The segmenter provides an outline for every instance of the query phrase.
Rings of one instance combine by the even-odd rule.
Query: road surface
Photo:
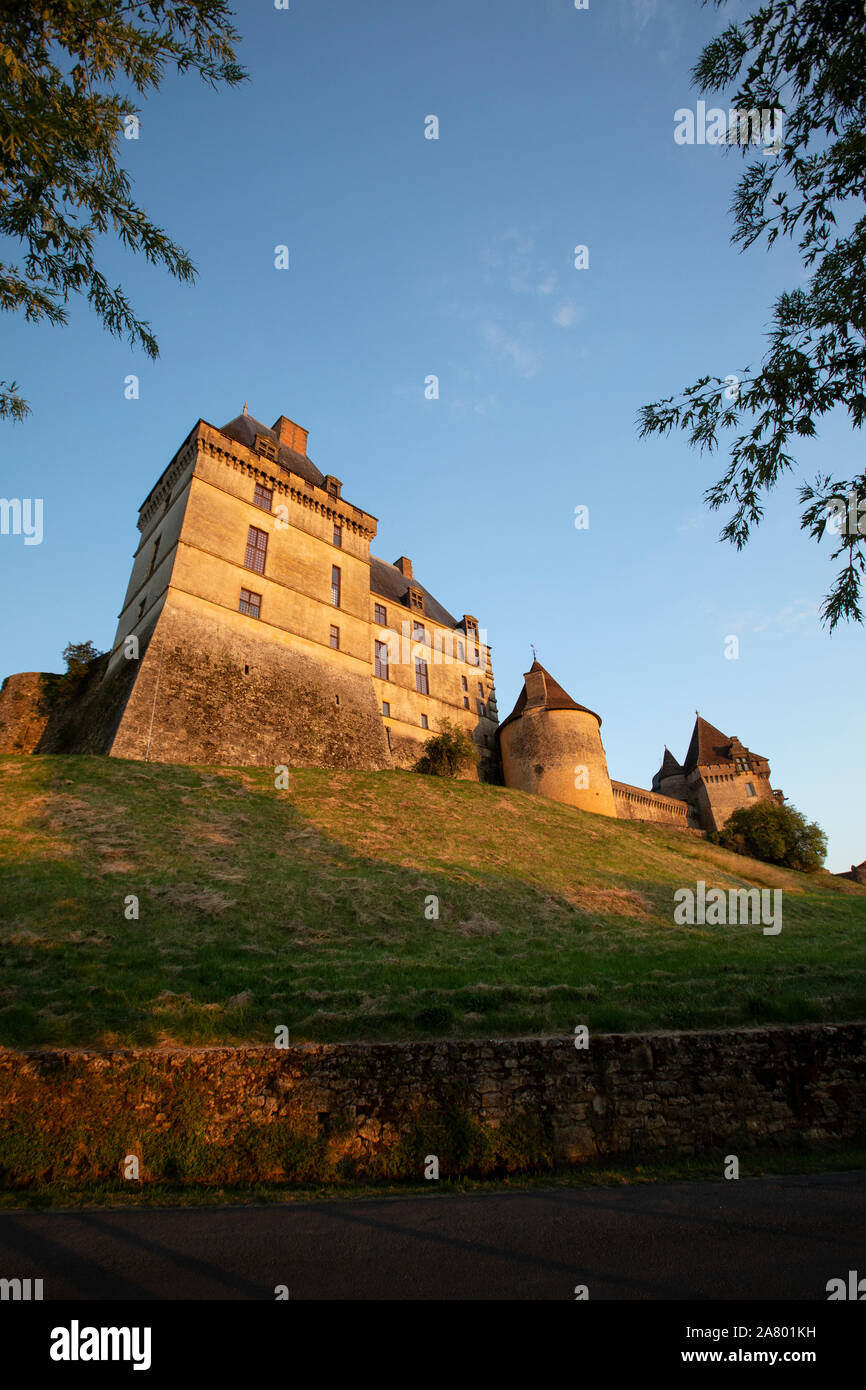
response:
[[[680,1182],[639,1186],[411,1196],[308,1202],[287,1205],[182,1209],[78,1210],[0,1213],[0,1277],[43,1278],[45,1300],[273,1300],[277,1285],[287,1286],[291,1300],[572,1300],[576,1285],[586,1285],[591,1300],[751,1299],[826,1300],[826,1282],[855,1270],[866,1276],[866,1173],[848,1173],[710,1182]]]

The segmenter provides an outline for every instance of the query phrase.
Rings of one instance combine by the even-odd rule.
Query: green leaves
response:
[[[159,87],[167,69],[194,70],[210,85],[235,85],[247,76],[235,60],[234,46],[239,39],[226,0],[156,0],[122,8],[108,0],[56,0],[48,7],[36,0],[26,0],[0,13],[0,233],[21,243],[22,264],[0,266],[0,308],[60,326],[67,322],[65,305],[72,294],[84,293],[106,329],[156,358],[159,347],[148,323],[140,321],[119,285],[111,288],[95,263],[95,238],[112,230],[122,244],[185,283],[195,279],[193,260],[132,200],[130,179],[118,162],[124,119],[138,114],[132,102],[110,88],[122,78],[141,94]],[[21,419],[30,411],[14,384],[0,383],[0,418]]]
[[[706,375],[676,396],[640,408],[639,437],[682,429],[701,452],[718,448],[720,430],[741,430],[729,447],[729,465],[722,477],[704,493],[710,509],[734,508],[720,535],[742,549],[763,514],[762,499],[797,462],[788,447],[792,440],[816,437],[821,417],[840,407],[847,411],[852,428],[860,429],[866,418],[866,217],[861,216],[866,182],[866,14],[859,0],[770,0],[706,46],[691,74],[700,91],[718,91],[740,82],[730,104],[740,111],[766,107],[784,107],[784,144],[772,160],[766,154],[746,167],[733,194],[733,242],[746,249],[765,235],[768,249],[781,234],[796,240],[804,267],[816,267],[805,287],[781,294],[774,305],[766,351],[758,373],[740,372],[737,399],[724,395],[722,378]],[[846,534],[832,557],[845,562],[822,607],[822,620],[831,630],[841,621],[862,621],[860,590],[866,534]],[[866,500],[866,477],[828,480],[822,496],[846,496],[853,489]],[[800,523],[820,541],[824,534],[810,505]],[[800,500],[824,506],[806,490]]]
[[[827,847],[826,835],[815,822],[807,822],[803,814],[788,804],[775,801],[763,801],[750,806],[738,808],[715,838],[718,843],[741,854],[804,872],[816,872],[823,865]]]

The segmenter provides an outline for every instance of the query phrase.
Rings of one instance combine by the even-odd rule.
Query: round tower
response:
[[[575,702],[536,660],[524,678],[524,687],[512,712],[499,727],[500,746],[505,786],[537,794],[599,814],[615,818],[617,813],[600,733],[601,720],[598,715]]]

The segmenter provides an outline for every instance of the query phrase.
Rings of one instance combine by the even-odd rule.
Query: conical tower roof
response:
[[[665,746],[664,756],[658,772],[656,776],[660,778],[682,774],[683,768],[678,762],[669,749]]]
[[[714,765],[731,761],[728,751],[732,742],[731,738],[722,732],[698,715],[695,724],[690,744],[683,767],[683,771],[690,772],[697,766]]]
[[[524,676],[524,685],[512,711],[499,726],[500,730],[513,720],[522,716],[528,703],[533,709],[542,708],[552,710],[570,710],[587,713],[593,716],[601,727],[601,718],[595,712],[576,702],[536,659],[528,672]],[[531,695],[527,685],[528,681],[531,688]]]

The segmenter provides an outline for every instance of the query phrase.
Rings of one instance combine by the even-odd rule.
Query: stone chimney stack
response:
[[[407,578],[411,580],[413,577],[413,570],[411,560],[405,556],[401,556],[394,562],[394,566]]]
[[[277,434],[281,444],[293,450],[301,455],[306,457],[308,431],[304,429],[286,417],[281,415],[272,427]]]

